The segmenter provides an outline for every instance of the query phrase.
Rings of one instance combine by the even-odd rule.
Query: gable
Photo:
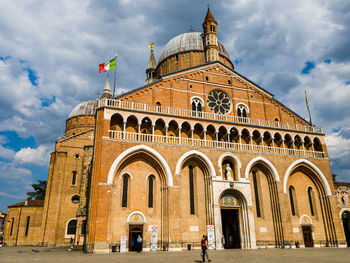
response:
[[[159,105],[174,108],[191,110],[191,103],[195,97],[203,103],[202,111],[207,112],[212,112],[207,102],[209,92],[213,90],[220,90],[226,93],[231,99],[232,103],[229,115],[236,115],[237,106],[245,104],[249,111],[249,118],[274,121],[276,120],[293,124],[310,125],[304,119],[281,103],[274,99],[273,95],[253,82],[218,61],[217,62],[209,63],[184,70],[182,70],[161,76],[161,79],[140,88],[133,90],[126,94],[121,95],[117,99],[153,105]]]

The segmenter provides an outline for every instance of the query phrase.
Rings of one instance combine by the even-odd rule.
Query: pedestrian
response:
[[[73,247],[73,239],[71,236],[69,246],[69,248],[70,246],[69,251],[71,251]]]
[[[142,240],[143,242],[141,235],[138,235],[137,242],[137,252],[140,253],[142,246]]]
[[[207,236],[203,235],[202,237],[201,244],[201,250],[202,250],[201,254],[202,258],[202,262],[206,262],[205,260],[205,256],[207,252],[207,242],[205,238]]]

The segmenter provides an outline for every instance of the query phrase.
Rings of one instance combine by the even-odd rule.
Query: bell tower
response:
[[[147,69],[146,70],[146,74],[147,78],[146,80],[146,84],[153,82],[155,79],[156,62],[154,54],[154,44],[153,42],[149,44],[149,46],[151,50],[151,52]]]
[[[205,58],[206,62],[214,61],[219,60],[218,48],[217,33],[217,23],[208,6],[208,10],[205,19],[203,23],[204,35],[204,42]]]

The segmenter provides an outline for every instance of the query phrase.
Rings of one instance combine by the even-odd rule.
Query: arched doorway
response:
[[[216,243],[220,244],[217,248],[231,249],[238,248],[247,249],[252,247],[252,239],[255,243],[255,237],[251,236],[252,227],[250,223],[247,201],[242,192],[236,189],[231,188],[223,191],[220,195],[218,199],[219,209],[218,214],[220,213],[221,220],[215,223],[219,226],[216,230],[221,237]]]
[[[347,246],[350,247],[350,211],[344,211],[342,214],[342,221],[344,229],[345,236],[346,238]]]
[[[221,210],[222,232],[223,245],[225,249],[241,248],[240,225],[240,205],[237,199],[233,193],[225,193],[221,198],[220,202]]]
[[[141,236],[141,238],[145,238],[143,236],[143,228],[145,221],[144,215],[140,212],[135,212],[131,214],[130,214],[128,218],[129,230],[129,234],[128,238],[129,242],[129,251],[137,251],[137,240],[138,236]],[[141,252],[143,246],[141,244]]]
[[[312,232],[312,221],[310,217],[306,215],[303,215],[300,219],[300,223],[301,225],[303,238],[305,247],[312,247],[314,246],[314,242]]]

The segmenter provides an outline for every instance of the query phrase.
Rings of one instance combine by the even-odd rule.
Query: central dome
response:
[[[159,57],[158,64],[160,64],[164,60],[169,57],[178,53],[190,51],[204,51],[203,40],[201,32],[187,32],[189,33],[184,33],[174,37],[165,45],[161,52]],[[229,55],[222,43],[218,40],[218,50],[220,55],[230,60]]]

